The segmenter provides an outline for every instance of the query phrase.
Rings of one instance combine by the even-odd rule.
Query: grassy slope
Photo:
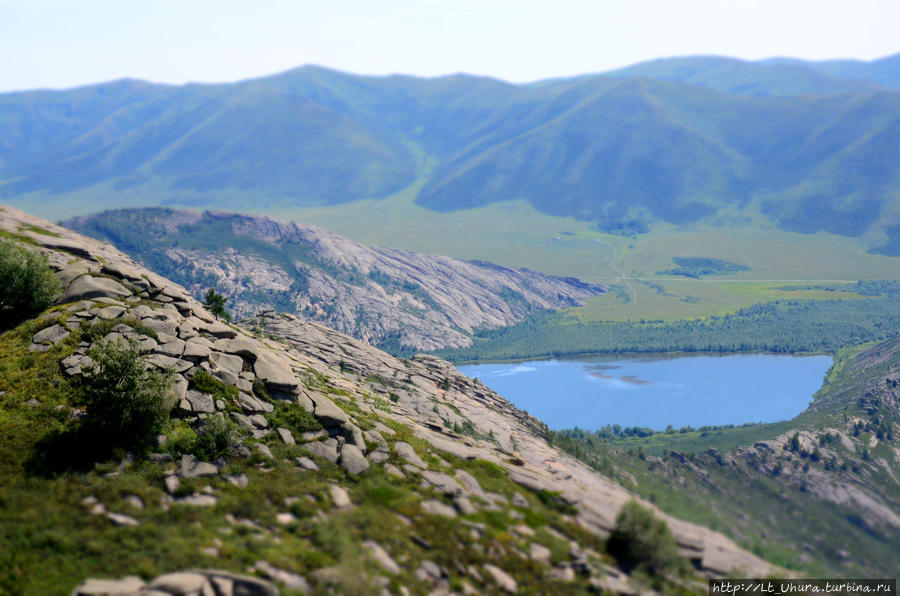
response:
[[[544,543],[551,546],[553,562],[566,559],[569,546],[548,528],[576,538],[582,545],[602,551],[604,545],[570,522],[555,508],[528,492],[528,508],[477,513],[469,521],[486,524],[481,546],[475,544],[470,529],[453,520],[419,514],[419,500],[440,497],[411,478],[405,481],[387,477],[378,465],[362,478],[352,478],[336,465],[320,460],[321,472],[304,472],[293,464],[293,458],[303,453],[298,446],[288,446],[270,437],[266,439],[276,459],[268,465],[258,454],[248,459],[231,459],[225,469],[226,474],[248,474],[249,488],[237,488],[222,478],[183,480],[178,495],[212,487],[220,499],[214,507],[161,506],[163,477],[175,464],[158,464],[139,458],[131,465],[120,466],[121,452],[92,465],[81,452],[68,453],[55,464],[45,457],[56,435],[69,427],[70,406],[77,405],[71,385],[59,375],[58,360],[74,350],[86,330],[79,331],[46,353],[28,352],[31,335],[57,318],[30,321],[0,335],[0,509],[0,594],[66,594],[86,576],[106,577],[136,574],[146,577],[188,567],[217,567],[242,572],[259,560],[308,576],[310,571],[337,564],[342,570],[338,588],[313,583],[314,593],[372,593],[360,571],[378,572],[359,545],[364,538],[378,540],[405,568],[390,584],[393,592],[401,582],[417,593],[427,588],[411,574],[421,560],[429,559],[451,570],[451,587],[460,588],[454,561],[477,565],[490,561],[516,572],[522,594],[538,594],[549,588],[560,594],[585,594],[585,585],[547,582],[542,567],[513,554],[522,545],[509,527],[521,522],[533,528]],[[508,495],[521,491],[497,465],[478,460],[464,461],[442,453],[451,473],[458,467],[470,471],[485,489]],[[438,461],[409,429],[385,416],[356,412],[365,427],[378,420],[397,431],[388,441],[408,441],[435,466]],[[91,515],[81,500],[94,496],[111,511],[137,517],[140,526],[118,528],[101,515]],[[345,487],[358,506],[344,512],[331,508],[327,484],[335,482]],[[177,457],[185,425],[172,422],[167,449]],[[282,525],[274,519],[278,512],[292,512],[298,521]],[[305,382],[326,393],[338,391],[311,376]],[[430,538],[431,550],[423,550],[411,540],[412,535]],[[137,510],[125,498],[137,495],[147,506]],[[227,521],[230,516],[254,522],[252,527]],[[215,545],[218,555],[203,552]],[[337,400],[345,409],[356,406]],[[289,505],[285,498],[302,497]],[[405,515],[411,525],[393,514]]]

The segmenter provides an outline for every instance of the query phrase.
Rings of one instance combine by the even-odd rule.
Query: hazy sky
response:
[[[365,74],[404,73],[429,76],[460,72],[487,75],[517,82],[607,70],[652,58],[690,54],[715,54],[754,59],[778,55],[814,59],[845,57],[868,59],[900,52],[900,0],[248,0],[0,0],[0,91],[46,87],[65,87],[129,76],[161,82],[230,81],[272,73],[309,63]]]

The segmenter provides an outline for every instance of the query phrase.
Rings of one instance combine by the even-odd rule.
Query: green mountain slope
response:
[[[439,211],[452,211],[508,200],[526,200],[543,213],[595,221],[606,230],[639,231],[656,221],[683,224],[737,209],[786,229],[807,233],[822,230],[864,239],[868,246],[889,254],[897,252],[894,227],[900,225],[897,203],[900,186],[900,94],[876,84],[829,77],[805,66],[740,62],[715,58],[688,58],[639,65],[616,73],[522,85],[464,75],[427,79],[403,76],[367,78],[310,66],[236,84],[169,86],[123,81],[64,91],[0,94],[0,197],[47,214],[133,205],[180,205],[254,210],[333,204],[363,199],[382,199],[417,184],[417,204]]]

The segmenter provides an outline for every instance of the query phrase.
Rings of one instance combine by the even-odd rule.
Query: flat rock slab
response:
[[[338,455],[336,447],[321,441],[314,441],[316,442],[307,443],[302,446],[306,451],[313,455],[321,458],[333,463],[337,463]]]
[[[103,277],[96,277],[89,275],[84,275],[75,279],[68,287],[62,298],[62,302],[72,302],[80,300],[104,297],[113,298],[121,298],[132,295],[132,292],[116,281],[112,279]]]
[[[315,405],[315,409],[314,414],[324,426],[339,426],[350,421],[347,414],[336,405],[328,398],[322,395],[314,394],[310,396]]]
[[[54,345],[70,336],[70,331],[62,325],[57,324],[44,329],[36,333],[32,338],[32,342],[36,344]]]
[[[301,468],[308,471],[318,471],[319,469],[318,465],[311,459],[308,457],[302,456],[296,458],[297,465]]]
[[[439,501],[435,500],[426,500],[421,503],[420,506],[423,511],[429,514],[453,518],[457,517],[457,513],[454,508]]]
[[[213,398],[211,395],[206,394],[193,390],[189,389],[186,393],[185,399],[190,403],[193,412],[204,413],[215,413],[215,408]]]
[[[495,583],[503,590],[510,593],[517,593],[517,582],[507,573],[501,569],[491,564],[485,564],[483,568]]]
[[[142,590],[146,585],[141,578],[134,576],[129,576],[118,579],[88,579],[83,582],[73,590],[72,596],[130,596]]]
[[[275,430],[284,443],[288,445],[295,445],[295,440],[290,430],[285,428],[280,428],[280,427]]]
[[[428,470],[424,470],[420,473],[424,479],[438,490],[449,496],[461,496],[464,491],[462,486],[453,478],[445,473]]]
[[[374,541],[370,540],[362,541],[362,546],[368,550],[375,561],[383,568],[387,571],[392,574],[400,573],[401,570],[397,564],[384,549],[381,545]]]

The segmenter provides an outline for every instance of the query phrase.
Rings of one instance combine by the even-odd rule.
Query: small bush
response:
[[[632,500],[624,505],[617,516],[613,531],[607,543],[607,551],[616,558],[622,568],[627,571],[640,570],[657,577],[680,569],[683,563],[678,554],[676,542],[668,526],[664,520],[656,518],[651,510],[642,506],[636,501]]]
[[[266,416],[270,426],[286,428],[296,433],[300,433],[314,431],[322,429],[321,425],[315,417],[298,404],[282,402],[276,405],[274,410]]]
[[[146,369],[146,361],[134,341],[114,340],[95,344],[87,353],[94,363],[84,367],[84,374],[81,390],[81,396],[88,415],[85,430],[94,433],[98,439],[112,446],[135,448],[146,447],[162,429],[174,404],[174,399],[170,392],[172,381],[172,373]]]
[[[22,248],[10,241],[0,240],[0,330],[47,308],[61,291],[62,287],[52,270],[45,256],[34,251]]]
[[[207,417],[203,425],[199,430],[192,449],[193,453],[200,458],[208,461],[227,455],[233,451],[238,442],[238,435],[234,422],[219,415],[212,415]]]
[[[235,387],[226,385],[220,380],[203,369],[198,369],[190,380],[190,386],[200,392],[205,394],[212,395],[214,399],[222,399],[229,405],[236,400],[239,394],[239,390]]]

